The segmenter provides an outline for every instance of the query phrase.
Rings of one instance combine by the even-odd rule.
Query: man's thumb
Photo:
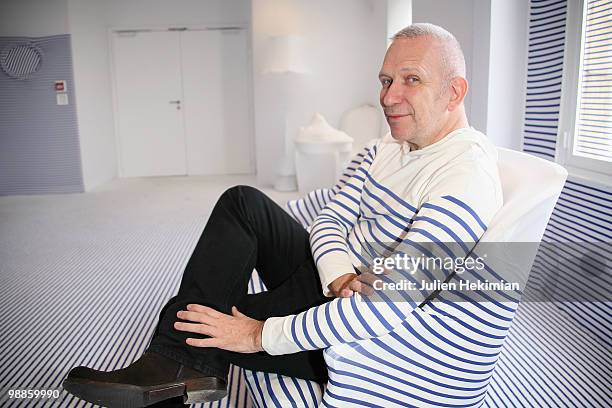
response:
[[[236,306],[232,306],[232,315],[236,317],[245,317],[245,315],[243,314],[238,310]]]

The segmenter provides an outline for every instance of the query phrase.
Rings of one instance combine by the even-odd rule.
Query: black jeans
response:
[[[226,379],[230,363],[248,369],[281,374],[325,383],[327,379],[327,369],[320,350],[277,356],[272,356],[264,352],[249,354],[236,353],[214,348],[199,348],[186,345],[186,337],[207,337],[202,335],[177,331],[172,325],[178,320],[176,313],[190,303],[202,304],[229,314],[233,305],[246,315],[259,320],[274,316],[282,316],[297,313],[330,300],[323,295],[317,270],[311,253],[308,232],[280,207],[260,191],[248,186],[236,186],[225,191],[216,204],[183,274],[179,292],[163,308],[149,350],[159,353],[205,373]],[[269,291],[258,294],[247,295],[248,283],[254,267]]]

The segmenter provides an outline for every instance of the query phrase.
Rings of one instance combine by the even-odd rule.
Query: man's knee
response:
[[[265,194],[256,188],[246,185],[237,185],[227,189],[221,196],[219,200],[231,200],[237,202],[243,202],[247,204],[260,201],[262,198],[266,197]]]

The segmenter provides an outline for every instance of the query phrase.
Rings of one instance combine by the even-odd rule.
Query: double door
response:
[[[182,30],[130,30],[113,32],[112,36],[114,92],[115,96],[116,126],[118,135],[120,175],[124,177],[177,175],[206,175],[252,173],[254,169],[251,109],[248,41],[245,28]]]

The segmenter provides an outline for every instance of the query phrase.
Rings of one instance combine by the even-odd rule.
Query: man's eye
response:
[[[410,84],[414,84],[419,82],[419,78],[417,77],[408,77],[406,81]]]
[[[391,84],[391,80],[387,79],[381,79],[381,84],[383,87],[387,87]]]

